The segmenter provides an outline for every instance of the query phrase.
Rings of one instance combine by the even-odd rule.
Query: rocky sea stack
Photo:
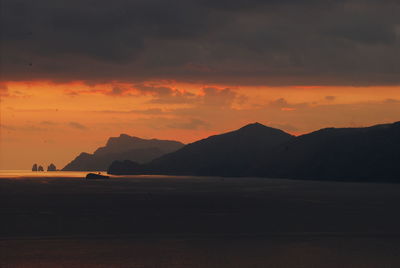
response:
[[[32,169],[30,170],[34,171],[38,171],[38,165],[35,163],[32,167]]]
[[[52,163],[47,167],[47,171],[57,171],[57,170],[56,166]]]

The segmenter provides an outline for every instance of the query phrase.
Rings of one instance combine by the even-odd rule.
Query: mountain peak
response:
[[[111,163],[116,160],[129,160],[140,163],[147,162],[161,156],[161,155],[175,151],[184,146],[181,142],[166,140],[144,139],[128,135],[123,133],[118,136],[109,138],[105,146],[99,148],[92,154],[82,153],[63,168],[63,170],[106,170]]]
[[[143,139],[133,136],[131,136],[127,134],[122,133],[117,137],[110,137],[107,142],[106,145],[107,146],[111,146],[116,143],[131,142],[138,142],[143,140]]]
[[[256,123],[251,123],[246,125],[239,129],[255,129],[259,128],[259,129],[263,128],[267,128],[268,127],[258,122],[254,122]]]
[[[260,132],[264,132],[271,133],[269,132],[278,133],[287,133],[279,129],[267,126],[262,124],[258,122],[256,122],[244,126],[241,128],[237,130],[241,132],[243,131]]]
[[[258,122],[253,122],[255,123],[251,123],[246,126],[250,126],[259,127],[261,126],[264,127],[266,126]]]
[[[129,135],[124,133],[123,133],[118,136],[120,137],[110,137],[109,140],[127,139],[132,140],[144,140],[141,138],[137,138],[139,137]]]

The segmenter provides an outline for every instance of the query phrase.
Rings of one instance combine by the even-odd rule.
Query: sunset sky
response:
[[[326,127],[355,127],[400,121],[400,2],[396,0],[335,0],[327,1],[305,0],[92,0],[2,0],[1,14],[0,81],[1,110],[0,169],[30,169],[33,163],[48,165],[53,161],[60,169],[82,151],[92,152],[107,141],[108,137],[123,133],[144,138],[174,139],[187,143],[215,134],[236,129],[248,123],[258,122],[298,135]]]

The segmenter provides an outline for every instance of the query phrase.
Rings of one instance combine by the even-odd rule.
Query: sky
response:
[[[400,121],[400,2],[396,0],[170,0],[39,0],[1,0],[0,85],[0,169],[28,169],[35,163],[46,165],[54,162],[60,169],[81,152],[92,152],[98,147],[104,145],[109,137],[124,133],[139,137],[177,140],[188,143],[219,133],[236,129],[248,123],[258,122],[298,135],[327,127],[358,127]]]

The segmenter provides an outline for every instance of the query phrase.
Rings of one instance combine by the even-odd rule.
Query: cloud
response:
[[[6,130],[10,131],[27,132],[31,132],[46,131],[47,129],[39,127],[34,125],[27,124],[24,124],[20,125],[0,125],[0,127]]]
[[[4,84],[0,84],[0,97],[4,97],[4,98],[8,97],[13,98],[27,98],[31,97],[31,96],[25,93],[18,90],[12,90],[12,92],[8,86]]]
[[[117,97],[126,96],[135,96],[135,94],[133,94],[134,89],[132,87],[119,85],[115,85],[111,84],[111,88],[110,90],[109,85],[105,86],[101,84],[100,84],[96,86],[90,86],[86,89],[69,89],[65,90],[65,94],[69,96],[74,97],[81,95],[87,95],[100,94],[104,95]]]
[[[163,86],[156,86],[150,85],[138,84],[134,86],[138,91],[147,94],[153,94],[159,96],[168,96],[173,95],[175,90],[169,87]]]
[[[278,109],[281,111],[296,111],[294,110],[305,108],[310,106],[310,103],[305,102],[299,103],[288,103],[288,101],[284,98],[280,98],[270,102],[267,106],[267,108],[271,108]]]
[[[114,86],[110,91],[105,92],[106,95],[115,96],[132,95],[129,93],[131,90],[130,88],[126,88],[118,86]]]
[[[0,97],[7,97],[9,96],[8,87],[5,85],[0,85]]]
[[[209,87],[205,88],[203,88],[204,95],[203,97],[203,101],[204,105],[209,106],[230,107],[237,97],[237,93],[232,90],[228,88],[222,89],[220,89]],[[242,98],[241,101],[243,101]]]
[[[154,97],[150,101],[150,103],[163,104],[188,104],[193,106],[204,107],[208,107],[212,106],[214,107],[223,108],[230,107],[234,101],[238,100],[238,102],[243,103],[247,100],[244,97],[240,96],[234,91],[229,88],[225,88],[221,89],[213,87],[208,87],[202,88],[201,92],[196,94],[189,92],[185,90],[174,89],[167,87],[142,87],[144,86],[138,88],[142,90],[140,92],[149,93]]]
[[[65,90],[65,94],[72,97],[83,95],[101,95],[114,96],[145,97],[151,98],[147,102],[147,104],[184,104],[198,106],[216,106],[220,108],[230,107],[235,102],[239,104],[244,104],[248,99],[246,96],[237,94],[235,91],[229,88],[204,87],[194,92],[194,93],[187,90],[168,86],[160,85],[156,83],[147,82],[146,84],[143,83],[131,85],[115,85],[111,84],[111,90],[109,85],[96,85],[81,89],[69,89]],[[142,112],[144,111],[133,110],[131,111],[123,111],[126,112]]]
[[[333,101],[337,98],[334,96],[325,96],[325,100],[329,101]]]
[[[133,1],[117,0],[112,2],[104,0],[92,1],[43,0],[39,1],[23,0],[3,0],[1,22],[2,26],[2,80],[48,79],[53,80],[80,80],[93,82],[106,81],[124,81],[137,84],[144,81],[164,79],[209,84],[246,85],[400,85],[400,71],[397,66],[400,59],[399,31],[400,19],[400,2],[393,0],[340,0],[336,1],[294,0],[137,0]],[[125,94],[124,89],[114,88],[107,93],[117,96]]]
[[[282,98],[280,98],[270,102],[269,105],[269,106],[274,107],[280,108],[289,106],[289,104],[286,99]]]
[[[55,122],[51,121],[41,121],[40,123],[41,125],[52,126],[59,125]]]
[[[390,99],[392,98],[384,100],[384,103],[387,104],[400,104],[400,100],[394,99]]]
[[[93,111],[97,113],[114,114],[134,114],[153,115],[161,115],[167,113],[167,112],[157,108],[153,108],[151,109],[145,109],[139,110],[141,109],[133,110],[129,110],[125,111],[121,110],[111,110]]]
[[[207,128],[211,126],[206,122],[202,120],[198,119],[190,119],[189,121],[179,122],[181,121],[173,122],[172,122],[166,126],[169,128],[177,129],[192,130],[196,130],[202,128]]]
[[[80,130],[86,130],[87,128],[87,127],[77,122],[69,122],[68,125],[72,128]]]

